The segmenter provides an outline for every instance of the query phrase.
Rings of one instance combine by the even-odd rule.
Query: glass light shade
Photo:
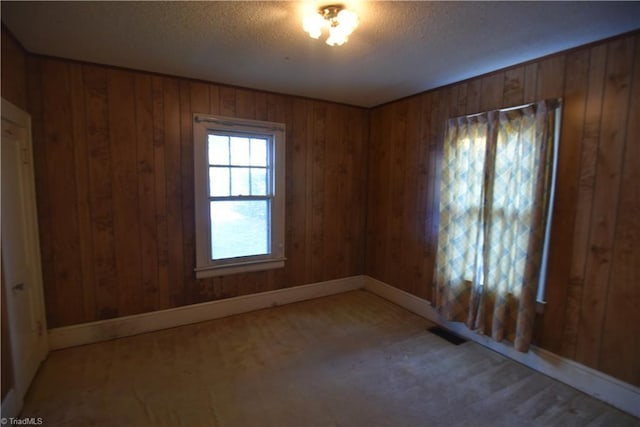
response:
[[[354,12],[344,9],[338,13],[336,20],[339,24],[339,27],[344,28],[344,32],[348,35],[351,34],[358,24],[358,20],[357,16]]]
[[[308,33],[311,38],[317,39],[321,36],[323,27],[326,26],[329,32],[329,36],[325,42],[331,46],[338,46],[344,44],[348,39],[348,37],[358,25],[358,16],[353,12],[345,9],[339,10],[339,6],[327,6],[318,12],[306,16],[303,20],[303,28]]]
[[[308,32],[310,37],[315,39],[319,38],[321,34],[321,30],[324,23],[324,19],[318,13],[314,13],[314,14],[306,16],[303,21],[303,29]]]
[[[346,33],[342,27],[338,26],[334,27],[329,27],[329,36],[326,42],[329,46],[334,46],[338,45],[339,46],[343,44],[347,41],[348,37],[348,33]]]

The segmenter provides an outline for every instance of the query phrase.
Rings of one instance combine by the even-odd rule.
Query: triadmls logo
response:
[[[0,424],[5,425],[43,425],[44,423],[43,418],[39,417],[31,417],[17,418],[11,417],[7,418],[3,417],[0,420]]]

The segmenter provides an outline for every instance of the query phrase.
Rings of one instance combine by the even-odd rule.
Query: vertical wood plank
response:
[[[545,295],[548,302],[545,309],[543,331],[545,332],[542,338],[547,348],[557,353],[561,352],[563,329],[552,325],[564,325],[569,279],[570,260],[573,248],[572,239],[576,209],[576,196],[578,189],[581,141],[582,141],[586,98],[587,92],[589,55],[587,50],[580,50],[567,55],[565,71],[565,85],[563,99],[563,115],[566,119],[561,124],[561,131],[558,152],[554,210],[552,217],[552,230],[550,243]]]
[[[405,161],[403,184],[405,188],[403,203],[405,210],[405,218],[403,222],[402,232],[404,253],[403,281],[407,283],[407,290],[416,295],[420,286],[424,281],[422,274],[422,262],[423,252],[420,250],[424,242],[424,236],[416,233],[419,214],[418,197],[419,173],[421,160],[420,155],[421,140],[420,129],[421,97],[411,97],[407,102]]]
[[[627,110],[629,101],[631,69],[633,56],[633,39],[626,38],[611,43],[607,58],[600,143],[598,149],[598,167],[596,173],[596,185],[594,195],[594,204],[591,222],[591,231],[587,261],[576,356],[577,361],[592,367],[597,367],[602,339],[602,327],[604,320],[613,250],[615,227],[621,179],[622,155],[624,151]]]
[[[50,237],[53,225],[50,213],[50,201],[51,193],[48,187],[46,141],[44,130],[44,111],[42,91],[42,59],[35,57],[29,57],[27,61],[28,109],[32,118],[32,137],[33,141],[37,211],[38,215],[40,248],[47,322],[48,326],[59,324],[57,311],[54,304],[57,299],[55,283],[53,282],[54,272],[53,246]]]
[[[93,241],[94,270],[96,287],[95,294],[97,311],[94,320],[108,319],[118,316],[118,287],[117,283],[114,238],[113,199],[111,181],[111,159],[109,133],[107,69],[100,67],[83,65],[86,122],[87,128],[86,136],[89,153],[89,173],[90,203]]]
[[[430,122],[431,112],[431,97],[427,95],[421,95],[420,102],[419,119],[420,123],[419,136],[420,140],[419,157],[419,182],[417,189],[418,221],[416,225],[415,233],[420,239],[418,250],[420,263],[419,268],[420,274],[423,279],[417,288],[416,295],[431,301],[431,295],[434,261],[435,260],[433,250],[437,244],[437,235],[431,235],[434,209],[438,209],[433,204],[433,192],[435,188],[433,182],[435,175],[433,159],[433,145],[430,140],[432,126]],[[468,84],[465,93],[465,101],[468,105],[471,88]]]
[[[155,213],[157,248],[157,257],[158,271],[157,275],[158,291],[158,304],[161,309],[171,307],[169,284],[169,244],[167,210],[167,192],[165,160],[164,91],[164,81],[162,77],[152,76],[152,106],[153,128],[153,149],[154,171],[155,201],[154,207]]]
[[[503,94],[502,107],[508,107],[522,105],[524,100],[524,92],[525,68],[521,66],[521,67],[512,68],[504,72]]]
[[[407,133],[407,114],[408,104],[405,100],[391,105],[392,123],[392,133],[390,141],[390,163],[388,196],[390,203],[387,220],[388,225],[387,229],[389,242],[384,258],[388,266],[385,281],[406,290],[406,285],[399,276],[404,276],[401,272],[403,268],[403,252],[401,236],[401,229],[404,218],[404,209],[403,202],[406,190],[404,184],[405,152]]]
[[[168,240],[168,278],[170,302],[171,306],[179,306],[185,303],[183,291],[184,272],[183,243],[182,189],[182,160],[181,137],[180,90],[179,80],[172,78],[163,78],[164,126],[164,160],[166,179],[166,205]]]
[[[304,159],[305,195],[304,211],[305,219],[305,227],[304,231],[305,241],[305,283],[313,283],[313,278],[312,274],[314,258],[313,248],[313,240],[312,236],[313,230],[313,176],[314,152],[314,140],[315,118],[314,103],[309,100],[304,100],[305,118],[305,124],[304,144],[306,154]]]
[[[180,150],[181,164],[180,168],[181,184],[181,215],[183,239],[182,246],[183,260],[181,290],[183,304],[188,304],[198,301],[197,296],[198,290],[196,286],[195,271],[195,210],[194,169],[193,132],[193,116],[191,106],[191,89],[190,82],[181,79],[179,87],[180,129]]]
[[[607,51],[607,45],[597,45],[589,51],[589,63],[587,97],[585,101],[585,111],[580,163],[580,169],[572,243],[573,245],[566,305],[564,327],[561,351],[564,356],[575,358],[582,300],[585,270],[590,232],[597,163],[597,154],[600,137],[600,130]]]
[[[314,119],[314,136],[312,144],[313,160],[311,168],[311,177],[312,185],[311,192],[312,208],[311,229],[312,251],[311,282],[320,282],[324,276],[324,262],[323,258],[324,250],[324,217],[325,213],[324,198],[325,189],[324,187],[325,161],[325,143],[327,123],[327,106],[322,103],[313,101]]]
[[[83,322],[92,321],[96,310],[93,255],[90,198],[88,183],[90,177],[88,168],[89,158],[88,147],[85,134],[86,130],[84,90],[82,66],[78,64],[70,64],[70,78],[71,110],[70,114],[73,124],[74,162],[76,166],[76,180],[77,208],[80,252],[79,257],[82,276],[82,283],[84,311]]]
[[[619,205],[614,242],[615,246],[608,294],[606,304],[606,316],[602,336],[598,369],[634,384],[640,384],[640,313],[640,251],[637,246],[640,239],[640,225],[637,217],[640,212],[640,140],[640,69],[640,36],[636,36],[630,100],[627,116],[626,146],[621,177]]]
[[[48,189],[52,195],[49,205],[51,219],[53,224],[50,235],[42,236],[46,239],[51,239],[53,252],[53,283],[56,288],[56,302],[49,301],[48,305],[54,307],[57,313],[58,326],[82,322],[84,318],[84,304],[81,283],[82,275],[77,266],[77,255],[80,248],[77,211],[68,207],[76,206],[76,182],[74,156],[73,125],[71,119],[70,77],[68,64],[55,61],[45,60],[42,72],[48,75],[42,86],[44,105],[44,135],[46,142]]]
[[[190,99],[191,103],[190,108],[194,114],[200,113],[209,115],[211,106],[210,91],[210,85],[204,83],[194,82],[190,82]],[[198,279],[193,287],[192,303],[196,303],[210,300],[215,298],[212,279]],[[191,218],[185,217],[185,222],[195,222],[195,207],[194,205],[193,219]],[[194,162],[200,160],[202,159],[194,159]],[[191,150],[193,150],[193,146],[191,146]]]
[[[114,237],[118,287],[118,299],[119,315],[129,315],[139,312],[143,298],[143,291],[141,283],[141,271],[138,207],[138,184],[136,142],[134,84],[133,73],[111,69],[107,73],[108,80],[110,153],[112,159],[118,159],[112,163],[112,175],[111,180],[114,209]]]
[[[561,97],[563,92],[564,84],[564,79],[565,59],[566,55],[562,54],[558,55],[554,55],[539,62],[537,68],[536,100],[541,100]]]
[[[487,111],[500,108],[502,107],[503,91],[503,85],[505,78],[505,72],[495,72],[481,79],[480,111]],[[437,92],[442,94],[442,90]]]
[[[289,166],[286,171],[289,176],[298,178],[286,180],[291,183],[286,196],[292,198],[286,220],[286,227],[291,230],[291,240],[287,242],[286,253],[290,262],[288,266],[289,277],[287,281],[293,285],[307,283],[305,271],[310,260],[308,256],[307,233],[307,200],[308,196],[307,189],[308,176],[307,159],[309,144],[308,133],[312,122],[309,119],[310,103],[307,99],[296,98],[293,102],[293,122],[291,128],[291,138],[286,141],[287,147],[287,162]]]
[[[143,312],[157,310],[161,307],[160,298],[160,290],[158,278],[158,244],[156,213],[155,160],[152,76],[136,73],[134,82],[135,90],[135,117],[138,187],[137,197],[138,201],[141,282],[143,294],[142,308]]]

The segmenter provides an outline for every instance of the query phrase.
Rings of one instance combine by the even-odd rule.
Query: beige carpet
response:
[[[640,425],[639,420],[469,341],[457,347],[425,330],[431,323],[365,291],[357,291],[134,337],[53,352],[42,367],[26,399],[22,416],[42,417],[46,426],[426,426],[623,426]]]

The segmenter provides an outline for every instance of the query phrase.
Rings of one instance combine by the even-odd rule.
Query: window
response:
[[[285,259],[284,254],[284,166],[285,128],[283,124],[196,114],[194,118],[194,152],[196,247],[196,277],[200,278],[283,267]]]
[[[547,100],[524,106],[449,119],[445,135],[440,193],[438,246],[434,290],[435,302],[440,312],[450,320],[465,321],[469,327],[482,333],[489,333],[499,342],[504,338],[514,342],[517,349],[524,352],[530,343],[532,318],[535,307],[534,301],[544,299],[544,282],[548,237],[550,233],[561,104],[558,100]]]

